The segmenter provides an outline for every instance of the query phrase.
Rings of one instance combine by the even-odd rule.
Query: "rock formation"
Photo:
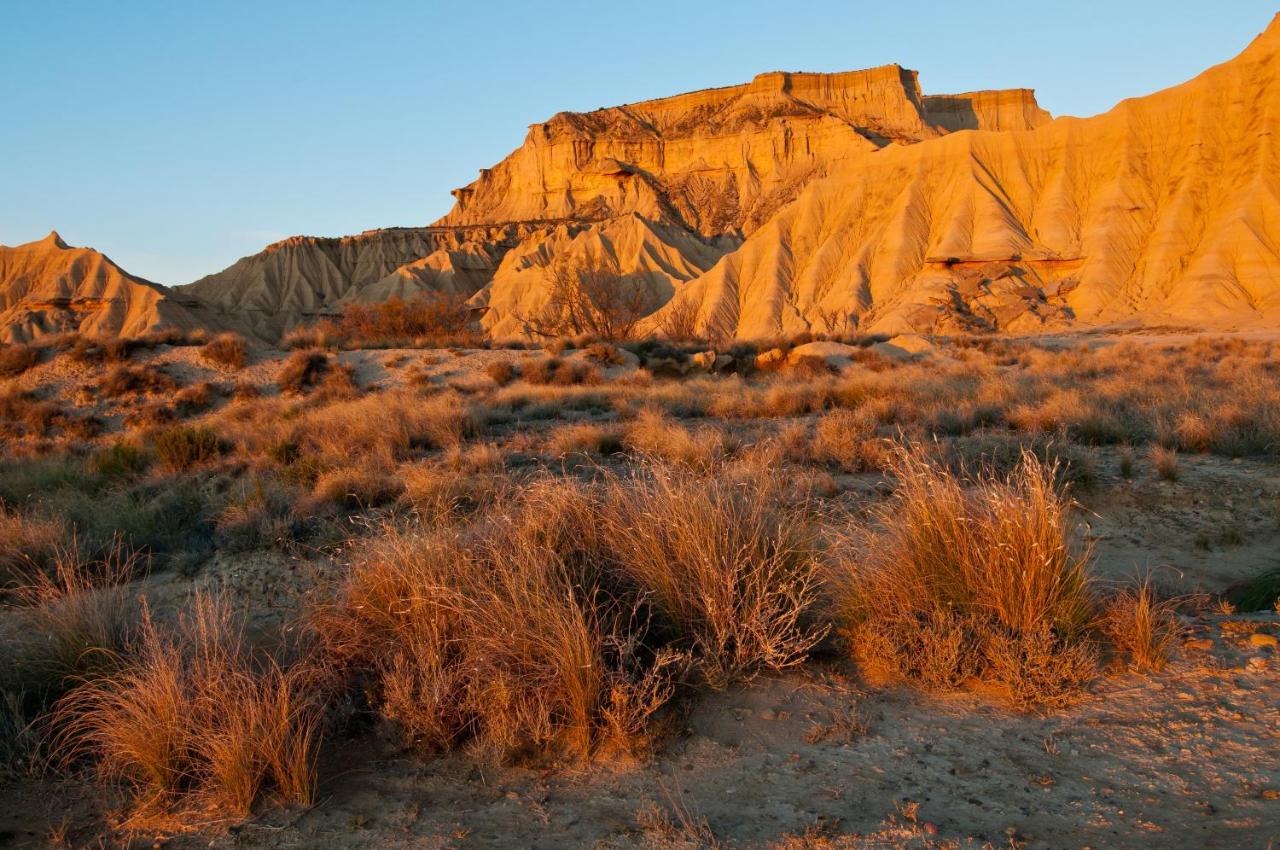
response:
[[[1095,119],[1061,119],[1032,130],[960,133],[911,146],[892,147],[842,163],[839,170],[813,183],[707,274],[692,283],[687,297],[698,299],[705,322],[727,324],[722,330],[747,338],[810,329],[825,323],[881,331],[977,329],[1023,331],[1069,322],[1102,323],[1133,319],[1208,328],[1280,321],[1280,168],[1275,140],[1280,97],[1276,82],[1280,27],[1277,21],[1240,56],[1180,86],[1144,98],[1129,100]]]
[[[0,342],[23,342],[50,334],[78,332],[94,336],[133,336],[164,328],[193,329],[212,324],[200,307],[162,286],[128,274],[102,254],[88,248],[72,248],[54,231],[43,239],[14,247],[0,246]]]
[[[22,338],[74,325],[97,332],[126,333],[160,322],[218,321],[268,339],[346,304],[438,291],[471,296],[479,324],[495,338],[528,334],[563,267],[613,275],[621,286],[639,286],[653,310],[641,328],[659,332],[675,312],[693,316],[701,332],[748,338],[807,331],[1015,332],[1120,322],[1171,323],[1196,327],[1275,326],[1280,320],[1280,169],[1276,151],[1280,23],[1275,22],[1242,55],[1181,85],[1086,119],[1051,119],[1027,89],[922,95],[915,72],[895,66],[838,74],[767,72],[748,83],[585,113],[562,113],[531,127],[523,146],[456,192],[455,208],[431,227],[373,231],[338,239],[293,237],[174,292],[128,276],[95,253],[69,273],[22,256],[64,252],[59,247],[4,249],[0,274],[8,337]]]
[[[597,220],[634,212],[655,220],[671,220],[706,237],[754,230],[813,177],[837,162],[861,156],[888,145],[914,143],[960,129],[1028,129],[1049,121],[1028,90],[922,97],[915,72],[895,65],[839,74],[768,72],[743,85],[702,91],[586,113],[560,113],[547,122],[532,126],[523,145],[471,185],[455,190],[456,207],[437,224],[465,224],[552,219]]]

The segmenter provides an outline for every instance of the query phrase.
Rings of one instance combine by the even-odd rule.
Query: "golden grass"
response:
[[[704,425],[695,429],[688,428],[659,410],[645,409],[628,425],[622,438],[624,446],[630,451],[645,457],[700,469],[708,469],[727,454],[731,447],[725,432],[713,426]]]
[[[1086,637],[1096,609],[1088,568],[1089,552],[1072,546],[1071,503],[1054,488],[1055,471],[1028,451],[1010,476],[980,473],[974,487],[925,458],[903,452],[895,467],[896,490],[888,502],[874,510],[870,528],[857,530],[849,541],[850,557],[834,576],[835,594],[855,654],[870,668],[915,678],[931,686],[952,687],[972,676],[985,676],[1009,688],[1016,703],[1024,704],[1065,702],[1091,673],[1094,659]]]
[[[1115,647],[1127,656],[1137,668],[1157,671],[1162,670],[1183,630],[1176,614],[1177,600],[1159,599],[1149,576],[1132,586],[1123,589],[1108,601],[1103,617],[1103,629]]]
[[[284,669],[269,658],[252,658],[228,600],[198,594],[175,628],[164,628],[145,614],[139,634],[116,671],[90,679],[59,702],[55,716],[58,752],[63,760],[89,759],[104,780],[121,783],[131,795],[136,816],[197,809],[242,818],[269,789],[285,802],[307,804],[313,799],[318,712],[306,696],[305,672]]]
[[[1180,476],[1180,468],[1176,449],[1169,448],[1161,445],[1152,445],[1150,453],[1150,458],[1157,476],[1163,480],[1176,483]]]
[[[726,469],[712,476],[657,464],[634,476],[610,480],[605,496],[601,530],[618,570],[652,603],[664,623],[688,646],[709,683],[717,688],[764,670],[779,671],[802,661],[823,636],[824,628],[809,621],[819,588],[812,505],[791,492],[779,471]]]
[[[624,630],[635,621],[592,586],[548,544],[542,516],[491,517],[473,534],[390,528],[358,557],[332,604],[318,609],[312,621],[336,673],[372,677],[381,710],[414,744],[429,750],[447,749],[469,739],[483,752],[503,759],[559,754],[582,759],[603,748],[634,751],[643,744],[644,720],[670,698],[671,653],[643,665],[635,655],[639,635]]]
[[[217,335],[200,349],[200,357],[209,362],[235,370],[241,369],[248,363],[248,344],[244,337],[234,332],[228,332]]]

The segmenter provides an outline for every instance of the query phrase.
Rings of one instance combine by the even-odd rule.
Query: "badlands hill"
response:
[[[162,286],[129,274],[94,249],[69,247],[55,231],[43,239],[14,247],[0,246],[0,342],[21,342],[49,334],[78,332],[93,336],[136,336],[163,327],[190,329],[208,326],[211,322],[202,307]]]
[[[914,72],[895,66],[838,74],[767,72],[748,83],[585,113],[563,113],[531,128],[521,147],[455,194],[455,207],[431,227],[374,231],[339,239],[293,237],[173,292],[145,282],[154,313],[175,307],[175,324],[193,315],[173,293],[220,321],[267,339],[349,303],[438,291],[470,295],[479,322],[492,337],[519,336],[548,299],[555,269],[571,268],[643,283],[654,311],[647,326],[658,329],[666,310],[695,311],[704,330],[747,338],[803,331],[1021,332],[1122,322],[1220,328],[1276,325],[1280,320],[1280,171],[1275,144],[1280,23],[1276,22],[1238,57],[1166,92],[1126,101],[1099,117],[1051,119],[1026,89],[925,96]],[[39,302],[8,297],[3,318],[8,336],[33,335],[51,321],[26,315]],[[102,331],[119,332],[136,323],[100,321]],[[0,285],[14,290],[6,263]]]

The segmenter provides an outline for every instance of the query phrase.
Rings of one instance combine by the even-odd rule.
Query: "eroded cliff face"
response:
[[[751,232],[800,192],[807,183],[837,164],[862,158],[887,145],[917,143],[959,129],[1027,129],[1049,120],[1028,90],[922,98],[915,73],[895,65],[837,74],[773,72],[759,75],[747,85],[708,90],[587,113],[563,113],[531,128],[524,145],[467,187],[455,190],[456,206],[438,225],[537,220],[598,220],[635,212],[654,220],[672,221],[704,236]]]
[[[1276,78],[1280,23],[1275,23],[1240,56],[1178,87],[1120,104],[1113,111],[1091,119],[1061,119],[1034,130],[958,134],[849,161],[805,191],[692,286],[688,295],[700,302],[704,321],[737,336],[756,337],[822,327],[930,331],[965,329],[1024,332],[1070,323],[1169,322],[1195,327],[1272,326],[1280,319],[1280,168],[1275,140],[1280,101]]]
[[[546,225],[514,224],[453,227],[402,228],[372,231],[342,238],[292,237],[242,259],[225,270],[176,289],[234,320],[245,331],[271,340],[297,325],[335,312],[348,302],[372,302],[394,297],[410,298],[428,292],[444,292],[469,296],[488,284],[504,253],[534,234],[546,230]]]
[[[136,336],[163,328],[193,329],[211,324],[197,306],[175,296],[166,287],[132,276],[94,249],[69,247],[55,231],[43,239],[14,247],[0,246],[0,342],[25,342],[50,334],[77,332],[93,336]]]
[[[1241,56],[1173,89],[1122,103],[1094,119],[1051,119],[1026,89],[922,96],[915,73],[894,65],[841,74],[768,73],[748,83],[586,113],[563,113],[531,128],[525,144],[457,194],[455,209],[432,227],[372,231],[342,239],[290,238],[176,292],[83,260],[73,273],[32,271],[10,258],[0,265],[6,335],[21,337],[73,326],[106,333],[130,333],[162,321],[223,323],[267,339],[348,304],[441,291],[471,297],[479,325],[494,338],[528,336],[530,319],[547,303],[557,267],[607,268],[622,282],[642,285],[653,306],[643,329],[658,331],[673,308],[696,305],[702,331],[748,338],[807,331],[1028,331],[1130,320],[1213,328],[1280,323],[1280,167],[1276,151],[1280,25],[1274,22]]]

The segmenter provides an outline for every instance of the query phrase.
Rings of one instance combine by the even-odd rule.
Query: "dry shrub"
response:
[[[172,470],[183,471],[216,459],[220,453],[221,447],[216,433],[208,427],[199,427],[177,426],[161,432],[154,439],[154,449],[157,459],[162,466]]]
[[[651,458],[700,469],[707,469],[727,454],[729,447],[724,432],[713,426],[704,426],[692,431],[659,410],[647,409],[640,412],[635,421],[628,426],[623,437],[624,444],[630,451]]]
[[[100,381],[99,392],[108,397],[118,397],[131,394],[156,393],[171,393],[177,389],[178,385],[176,381],[159,367],[150,365],[138,366],[122,365],[113,366]]]
[[[294,351],[281,367],[277,377],[277,384],[282,392],[301,394],[317,385],[330,368],[331,362],[329,355],[317,349]]]
[[[421,463],[401,467],[398,474],[404,486],[403,500],[427,527],[459,521],[512,498],[513,487],[506,477],[490,474],[461,474],[448,467],[433,463]]]
[[[316,501],[354,509],[362,509],[384,505],[398,498],[406,488],[402,482],[378,469],[366,466],[338,468],[321,474],[313,487],[312,496]]]
[[[312,622],[336,671],[369,680],[375,704],[412,741],[426,750],[445,750],[472,738],[483,751],[504,758],[550,754],[585,757],[602,749],[635,749],[640,740],[613,740],[616,734],[640,735],[646,719],[670,697],[674,654],[662,654],[642,663],[635,622],[530,532],[535,527],[515,518],[494,518],[474,534],[389,529],[360,554],[332,604],[317,610]]]
[[[216,336],[201,348],[199,354],[205,360],[235,370],[242,369],[248,362],[248,344],[246,339],[239,334],[232,332],[226,332]]]
[[[9,378],[23,374],[38,362],[40,355],[40,350],[34,346],[18,343],[0,347],[0,377]]]
[[[846,472],[864,472],[884,469],[892,461],[888,442],[877,437],[875,419],[864,412],[838,409],[823,414],[816,423],[812,446],[812,454],[815,459],[839,465]]]
[[[562,456],[572,454],[605,455],[621,452],[623,448],[623,439],[620,429],[615,426],[590,423],[572,423],[558,427],[547,436],[547,448],[553,455]]]
[[[708,682],[716,689],[762,670],[780,670],[801,662],[826,631],[807,621],[819,592],[812,506],[789,491],[782,473],[760,469],[739,475],[729,467],[710,477],[677,467],[655,465],[633,477],[609,481],[601,524],[605,544],[621,573],[653,604],[663,622],[688,645]]]
[[[335,323],[345,345],[354,348],[387,347],[446,347],[478,344],[482,338],[472,327],[472,312],[465,295],[448,293],[426,293],[410,299],[395,297],[373,304],[350,303]]]
[[[518,375],[518,371],[514,364],[507,359],[493,361],[485,366],[484,372],[499,387],[505,386],[513,381]]]
[[[143,342],[121,338],[95,338],[76,337],[69,351],[70,359],[80,363],[98,365],[108,362],[122,362],[130,358],[135,349],[140,348]]]
[[[1160,600],[1148,576],[1133,586],[1122,590],[1107,603],[1103,619],[1103,629],[1113,645],[1130,658],[1133,664],[1142,669],[1159,670],[1163,668],[1182,631],[1176,612],[1177,600]]]
[[[595,342],[586,346],[583,352],[585,358],[599,364],[608,365],[625,365],[629,360],[628,356],[620,349],[613,345],[603,342]]]
[[[64,759],[90,759],[103,779],[124,784],[131,794],[137,815],[146,815],[188,810],[212,810],[232,816],[245,816],[268,789],[288,803],[308,804],[313,797],[317,712],[305,689],[306,673],[286,670],[270,658],[253,658],[227,600],[199,594],[173,630],[160,627],[145,611],[141,629],[117,671],[90,680],[60,701],[56,713],[59,749]]]
[[[174,395],[173,401],[176,412],[181,416],[191,416],[208,410],[215,402],[216,398],[220,393],[219,389],[207,381],[203,381],[180,390]]]
[[[1151,461],[1158,477],[1169,482],[1176,482],[1180,476],[1180,469],[1176,450],[1160,445],[1152,445],[1150,453]]]
[[[521,365],[521,377],[530,384],[564,386],[591,385],[599,384],[602,379],[598,368],[590,363],[570,362],[557,357],[529,359]]]
[[[69,532],[60,519],[20,514],[0,508],[0,600],[7,590],[20,583],[33,572],[41,572],[52,563]]]
[[[974,675],[1005,686],[1018,705],[1062,704],[1092,675],[1095,654],[1087,638],[1095,607],[1088,568],[1089,552],[1072,547],[1069,514],[1072,503],[1054,487],[1056,470],[1026,451],[1017,470],[1005,477],[984,471],[971,489],[959,477],[918,454],[903,452],[895,465],[897,488],[892,498],[873,512],[871,527],[853,534],[855,561],[842,567],[835,577],[835,599],[848,625],[854,652],[869,669],[895,673],[935,687],[951,687]]]

